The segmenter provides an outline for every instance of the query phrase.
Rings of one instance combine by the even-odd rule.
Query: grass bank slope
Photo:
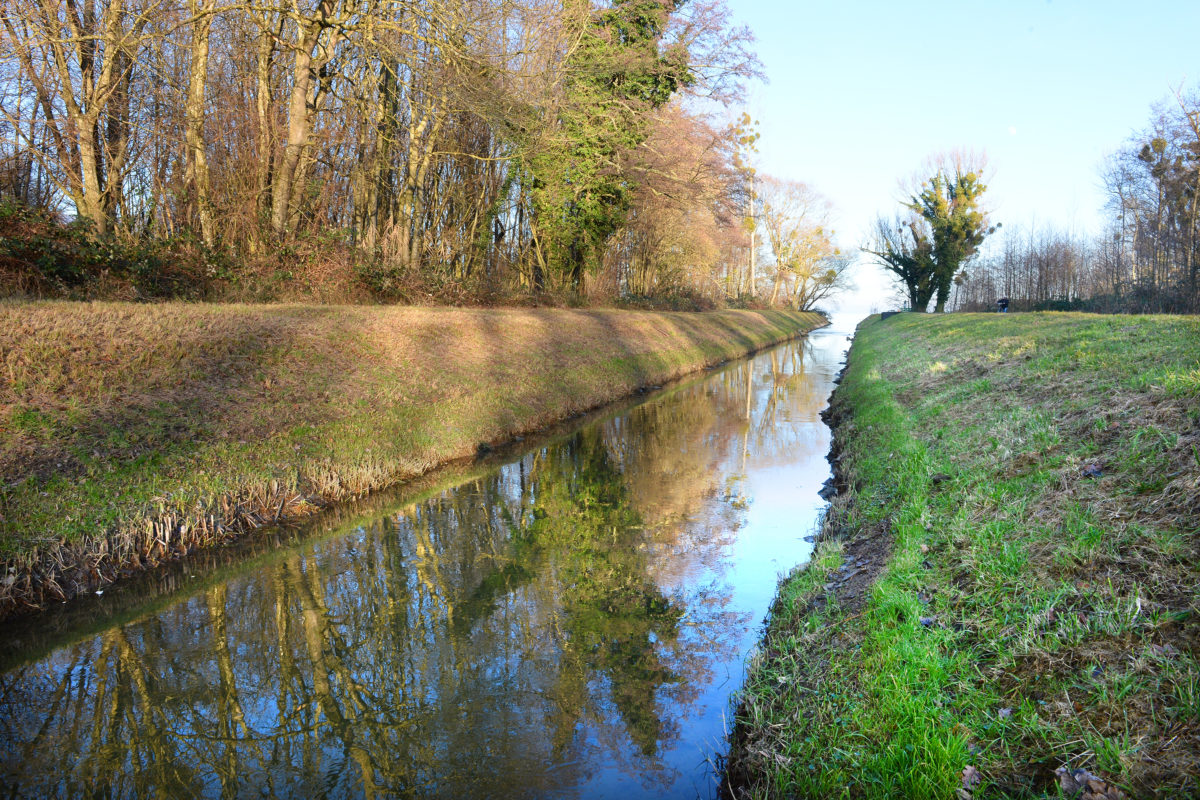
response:
[[[1196,796],[1200,782],[1200,568],[1200,318],[1095,316],[1050,313],[873,317],[860,326],[829,415],[835,429],[835,467],[839,488],[812,563],[783,582],[763,646],[743,693],[728,768],[728,792],[735,797],[897,797],[918,798]]]
[[[118,575],[271,521],[412,478],[443,462],[472,455],[483,444],[506,440],[630,393],[777,342],[826,323],[818,314],[737,311],[689,314],[618,311],[500,310],[389,307],[235,306],[39,303],[0,305],[0,584],[0,613],[93,589]]]

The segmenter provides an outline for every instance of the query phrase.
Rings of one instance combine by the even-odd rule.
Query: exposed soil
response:
[[[846,431],[839,430],[849,415],[840,402],[835,388],[830,404],[820,415],[833,433],[828,459],[832,469],[832,475],[822,495],[831,501],[815,543],[837,540],[842,542],[843,564],[827,578],[822,591],[816,593],[800,608],[792,609],[789,615],[795,621],[816,615],[833,603],[852,619],[862,611],[871,587],[885,568],[892,552],[892,535],[888,525],[883,524],[867,529],[859,529],[845,523],[854,497],[841,457]],[[724,762],[719,795],[726,800],[745,800],[750,799],[748,766],[740,756],[750,747],[747,728],[739,723],[731,732],[730,757]],[[777,598],[769,616],[770,634],[764,637],[761,657],[768,662],[779,655],[777,642],[789,633],[770,623],[771,618],[779,619],[783,615],[782,598]],[[799,677],[800,682],[817,688],[827,659],[819,658],[806,662],[808,675]],[[840,635],[835,638],[836,646],[851,647],[857,642],[851,636]],[[834,384],[840,383],[849,365],[842,370]],[[735,718],[743,716],[740,708]]]

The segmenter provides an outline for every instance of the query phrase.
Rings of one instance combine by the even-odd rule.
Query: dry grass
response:
[[[445,461],[473,455],[480,445],[503,440],[824,324],[817,315],[739,311],[685,315],[647,312],[370,307],[159,305],[39,303],[0,305],[0,464],[4,611],[70,596],[191,548],[227,538],[245,529],[412,478]]]

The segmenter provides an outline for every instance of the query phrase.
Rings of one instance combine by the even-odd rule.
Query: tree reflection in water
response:
[[[657,758],[665,745],[675,740],[694,700],[714,681],[714,671],[740,659],[749,612],[727,607],[732,592],[721,582],[722,563],[738,529],[737,481],[755,464],[770,464],[825,445],[780,417],[781,409],[815,415],[828,388],[806,377],[803,345],[794,345],[722,372],[530,454],[482,479],[414,505],[337,539],[294,549],[271,563],[167,609],[0,676],[0,781],[29,796],[275,796],[279,797],[556,795],[582,785],[599,769],[644,776],[645,786],[670,785],[674,768]]]

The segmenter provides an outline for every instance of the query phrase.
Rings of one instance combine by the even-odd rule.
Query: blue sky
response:
[[[1200,0],[1110,2],[1106,0],[843,0],[839,2],[790,2],[786,0],[730,0],[735,18],[753,30],[770,83],[752,88],[747,110],[761,123],[759,166],[764,172],[809,183],[832,199],[842,244],[856,247],[878,212],[894,213],[900,196],[896,181],[914,173],[929,155],[956,147],[985,151],[992,175],[987,198],[995,220],[1011,226],[1035,221],[1096,233],[1103,221],[1101,169],[1108,155],[1150,121],[1152,103],[1167,100],[1176,86],[1200,87]],[[874,285],[883,279],[863,270],[858,296],[847,297],[842,304],[864,312],[889,293]]]

